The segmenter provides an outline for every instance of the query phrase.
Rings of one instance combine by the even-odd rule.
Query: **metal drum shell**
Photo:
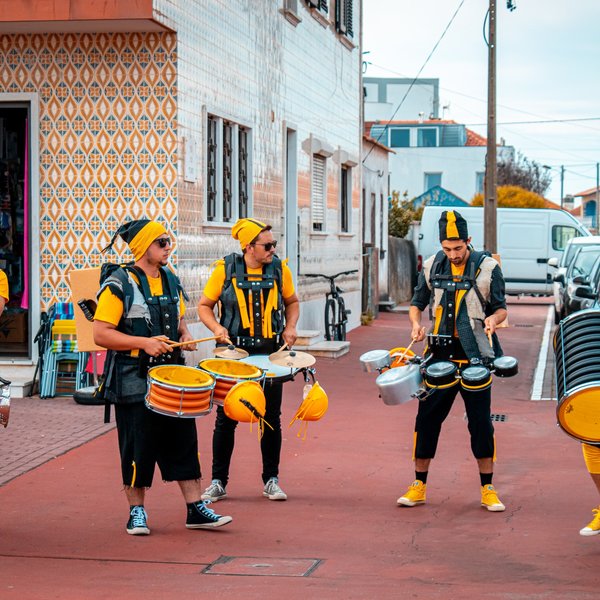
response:
[[[448,361],[438,361],[425,366],[423,378],[427,387],[435,389],[442,389],[454,386],[460,382],[457,376],[458,369],[455,363]]]
[[[493,364],[494,374],[499,377],[505,378],[514,376],[518,374],[518,361],[515,357],[507,356],[502,356],[495,359],[492,364]]]
[[[473,365],[461,370],[461,387],[466,390],[471,391],[482,391],[491,387],[492,381],[491,372],[487,367],[480,365]]]
[[[391,356],[389,351],[385,350],[371,350],[361,355],[359,359],[365,372],[376,372],[390,367],[391,361]]]
[[[577,312],[562,320],[559,324],[553,338],[555,361],[556,388],[558,401],[556,409],[557,423],[566,434],[578,441],[593,444],[600,444],[600,358],[598,350],[598,340],[600,336],[600,309],[586,309]]]
[[[418,391],[422,382],[420,367],[414,363],[408,365],[386,370],[378,376],[375,382],[382,400],[387,405],[397,405],[405,403],[411,400]]]

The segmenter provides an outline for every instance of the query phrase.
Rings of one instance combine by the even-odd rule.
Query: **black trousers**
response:
[[[434,458],[442,425],[451,409],[459,390],[464,401],[468,422],[472,452],[475,458],[492,458],[494,454],[494,429],[491,419],[491,387],[483,391],[470,391],[463,389],[459,383],[452,387],[436,390],[424,400],[420,401],[415,426],[416,437],[415,444],[415,458],[429,459]]]
[[[266,382],[265,386],[266,408],[264,419],[273,429],[265,425],[263,435],[261,439],[262,469],[263,484],[267,482],[269,478],[278,476],[282,441],[281,424],[281,409],[283,384]],[[212,478],[220,480],[225,487],[228,483],[231,458],[233,453],[235,440],[235,432],[238,422],[233,420],[226,416],[223,407],[219,406],[216,412],[216,418],[212,446],[213,451]]]

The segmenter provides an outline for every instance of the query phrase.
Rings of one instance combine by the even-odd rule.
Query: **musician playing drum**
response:
[[[413,340],[418,341],[425,339],[425,329],[421,325],[422,312],[430,305],[433,328],[429,337],[425,356],[430,356],[430,363],[438,360],[451,361],[461,367],[471,364],[486,364],[502,353],[495,332],[496,328],[507,317],[504,279],[498,263],[486,253],[474,251],[470,245],[467,222],[457,211],[449,210],[442,213],[439,224],[441,251],[426,261],[415,288],[409,311]],[[415,426],[414,457],[416,478],[406,493],[397,500],[398,505],[411,507],[425,503],[427,479],[430,462],[434,458],[442,425],[449,413],[459,390],[465,405],[471,442],[471,450],[478,463],[481,486],[481,505],[490,511],[504,511],[505,507],[499,499],[492,483],[495,448],[494,430],[491,420],[491,390],[489,384],[478,390],[461,386],[456,379],[456,384],[443,386],[433,390],[429,396],[419,403]]]
[[[144,403],[148,385],[146,379],[151,360],[160,363],[181,363],[178,348],[173,349],[167,342],[190,342],[192,338],[184,321],[185,304],[182,297],[184,293],[178,279],[167,265],[173,243],[163,224],[145,219],[126,223],[117,230],[106,250],[110,248],[118,235],[127,243],[135,258],[134,265],[108,265],[112,270],[102,284],[94,317],[94,342],[110,350],[105,367],[105,398],[115,406],[124,490],[130,507],[130,514],[126,529],[130,535],[148,535],[147,514],[144,507],[145,493],[152,483],[155,464],[159,465],[163,481],[177,481],[187,506],[186,527],[192,529],[220,527],[230,522],[232,517],[216,515],[201,499],[200,468],[198,456],[198,444],[195,420],[168,416],[149,410]],[[195,350],[194,343],[186,345],[182,349]]]
[[[223,344],[229,340],[236,346],[243,348],[252,355],[273,353],[285,343],[291,349],[297,338],[296,326],[299,315],[299,303],[295,290],[291,272],[285,261],[281,261],[275,254],[276,243],[270,226],[254,219],[239,219],[232,229],[232,237],[240,242],[242,254],[233,253],[218,261],[204,289],[198,308],[200,319]],[[283,384],[274,382],[265,387],[266,405],[265,421],[272,427],[266,426],[261,440],[263,495],[271,500],[286,500],[287,496],[279,485],[279,467],[282,438],[280,421]],[[212,483],[202,495],[203,499],[217,501],[225,498],[237,422],[226,416],[222,407],[218,406],[213,437]],[[220,323],[215,317],[214,308],[218,301],[220,305]]]

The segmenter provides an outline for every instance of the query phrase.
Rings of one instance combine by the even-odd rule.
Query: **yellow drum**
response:
[[[181,417],[196,417],[203,416],[209,413],[212,407],[212,395],[216,380],[209,374],[192,367],[177,365],[159,365],[148,370],[148,391],[146,397],[146,406],[153,411],[170,416]]]
[[[264,379],[264,372],[256,366],[235,360],[218,358],[210,358],[200,361],[198,365],[199,369],[211,375],[216,380],[213,396],[213,402],[218,405],[222,406],[229,391],[236,384],[243,381],[255,381],[262,384]]]

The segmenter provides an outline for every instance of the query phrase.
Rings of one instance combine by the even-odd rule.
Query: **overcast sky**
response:
[[[600,0],[515,0],[516,10],[507,11],[506,0],[497,0],[497,139],[503,138],[529,159],[552,167],[553,183],[546,195],[551,201],[560,202],[560,166],[564,165],[564,194],[574,194],[596,186],[596,164],[600,159]],[[367,63],[365,77],[416,77],[462,0],[363,0],[363,43],[364,59]],[[463,0],[457,15],[420,76],[440,79],[440,116],[463,123],[480,134],[486,136],[487,104],[487,47],[483,38],[483,25],[489,2],[485,0]],[[517,121],[543,121],[597,118],[576,122],[503,125]],[[442,106],[449,106],[442,116]]]

